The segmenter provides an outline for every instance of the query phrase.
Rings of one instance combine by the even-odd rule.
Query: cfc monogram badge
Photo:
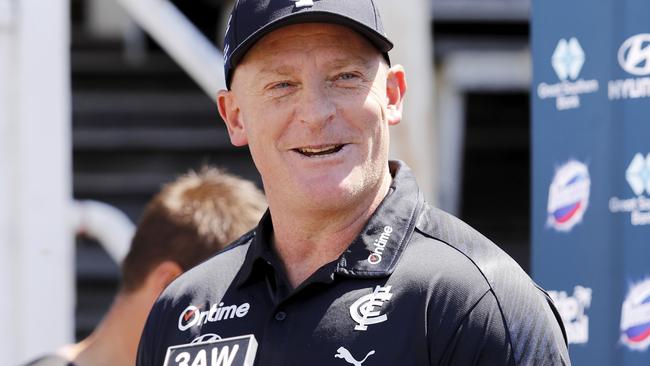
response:
[[[385,302],[391,299],[393,295],[390,291],[392,286],[380,287],[382,286],[376,286],[373,292],[360,298],[351,305],[350,310],[351,317],[358,325],[355,326],[355,330],[363,331],[367,330],[367,326],[370,325],[381,323],[387,320],[387,314],[381,314],[381,308]]]

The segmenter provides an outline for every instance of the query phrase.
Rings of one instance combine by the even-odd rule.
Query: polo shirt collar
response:
[[[386,277],[393,272],[400,257],[414,231],[416,220],[421,209],[424,201],[410,168],[404,163],[400,161],[389,161],[389,167],[393,179],[388,193],[360,233],[345,251],[341,255],[333,269],[336,274],[349,277],[366,278]],[[281,268],[280,260],[271,248],[272,224],[270,213],[268,210],[256,228],[254,236],[236,281],[236,286],[242,286],[257,273],[270,266],[277,270]]]
[[[384,277],[390,275],[394,270],[403,252],[413,233],[418,216],[424,201],[410,168],[404,163],[400,161],[389,161],[389,167],[393,178],[389,192],[369,220],[365,227],[340,258],[336,272],[342,275],[353,277],[370,278]]]

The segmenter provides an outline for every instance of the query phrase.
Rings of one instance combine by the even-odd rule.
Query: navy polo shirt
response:
[[[248,362],[257,365],[504,365],[570,365],[564,329],[559,316],[550,299],[509,256],[490,241],[461,221],[428,205],[424,200],[409,168],[401,162],[389,162],[393,181],[389,192],[362,231],[338,259],[323,266],[295,289],[290,286],[282,266],[271,245],[272,229],[271,216],[267,213],[256,228],[219,254],[182,275],[165,290],[151,311],[140,342],[137,366],[167,365],[210,366],[236,364],[232,345],[228,352],[208,347],[213,340],[252,335],[257,346]],[[203,354],[188,350],[191,344],[206,344]]]

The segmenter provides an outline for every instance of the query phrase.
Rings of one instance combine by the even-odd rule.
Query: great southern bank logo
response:
[[[647,350],[650,345],[650,279],[646,279],[641,282],[632,286],[622,306],[621,319],[621,342],[631,350],[642,351]]]
[[[586,313],[591,304],[592,298],[592,289],[581,286],[575,286],[571,296],[564,291],[548,291],[559,312],[565,327],[569,344],[586,344],[589,340],[589,317]]]
[[[580,107],[580,94],[596,93],[599,88],[599,84],[597,80],[585,80],[579,77],[581,71],[586,59],[585,53],[577,38],[573,37],[568,40],[564,39],[560,39],[555,49],[551,58],[551,65],[560,81],[560,83],[552,84],[540,83],[537,88],[537,94],[540,99],[555,98],[557,110],[563,110],[574,109]]]
[[[197,306],[190,305],[181,312],[178,321],[178,330],[185,331],[194,326],[198,326],[210,322],[217,322],[229,319],[246,317],[250,309],[250,303],[244,303],[238,306],[236,305],[225,306],[223,302],[214,305],[209,310],[201,311]]]
[[[547,210],[548,214],[547,225],[561,232],[569,232],[576,225],[581,222],[588,207],[590,194],[590,188],[591,182],[588,167],[583,163],[573,160],[558,168],[549,189],[548,203]]]
[[[650,154],[644,155],[638,152],[630,163],[626,171],[625,177],[630,188],[637,197],[624,199],[616,197],[611,198],[609,202],[609,208],[611,213],[629,213],[631,217],[631,222],[633,226],[650,225]]]
[[[646,98],[650,96],[650,34],[638,34],[629,38],[623,42],[618,51],[617,57],[620,67],[629,74],[637,77],[609,81],[608,86],[608,96],[610,100]]]
[[[552,66],[560,80],[565,81],[568,79],[575,80],[577,79],[584,64],[585,60],[585,55],[581,46],[576,38],[571,38],[570,40],[560,39],[552,56]]]

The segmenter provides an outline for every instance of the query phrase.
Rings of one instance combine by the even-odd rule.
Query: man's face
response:
[[[299,24],[282,28],[267,35],[251,48],[234,72],[231,92],[222,92],[219,97],[220,112],[228,127],[232,142],[238,146],[248,145],[255,163],[260,172],[270,201],[281,200],[286,204],[294,204],[321,209],[336,209],[347,204],[354,204],[365,195],[375,193],[388,172],[389,125],[399,123],[401,116],[401,99],[405,90],[404,75],[400,66],[389,69],[380,53],[366,39],[347,27],[327,24]]]

